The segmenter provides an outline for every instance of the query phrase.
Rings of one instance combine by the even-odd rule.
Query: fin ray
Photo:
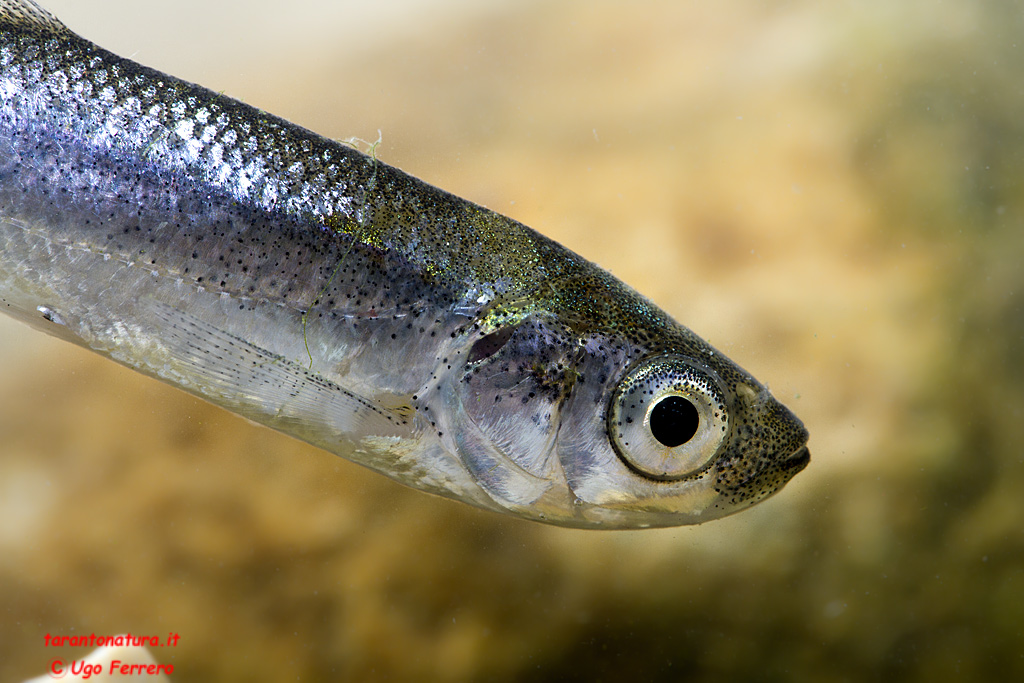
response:
[[[153,308],[161,329],[160,343],[170,355],[169,373],[176,384],[250,419],[288,432],[319,445],[330,447],[332,437],[355,442],[370,436],[406,436],[413,430],[411,406],[387,406],[376,400],[359,395],[285,358],[253,344],[166,304],[154,303]]]

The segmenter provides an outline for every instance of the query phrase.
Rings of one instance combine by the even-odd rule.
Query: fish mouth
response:
[[[803,470],[810,463],[810,454],[808,446],[804,445],[788,456],[781,464],[784,469],[795,474]]]

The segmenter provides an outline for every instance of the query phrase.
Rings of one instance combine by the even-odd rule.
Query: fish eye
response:
[[[697,367],[678,356],[659,356],[641,362],[632,368],[620,382],[613,395],[608,414],[608,433],[613,448],[626,465],[641,475],[660,480],[680,479],[700,472],[715,458],[728,432],[728,414],[720,382],[711,372]]]

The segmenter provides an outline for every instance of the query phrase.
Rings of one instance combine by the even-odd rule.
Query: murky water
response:
[[[378,3],[372,11],[350,3],[191,2],[63,2],[47,4],[74,29],[115,51],[250,102],[332,137],[382,138],[380,158],[444,188],[517,218],[615,272],[762,379],[805,420],[812,434],[813,463],[774,499],[738,516],[692,529],[607,533],[555,529],[504,518],[409,490],[86,353],[0,318],[0,680],[43,674],[55,653],[44,648],[44,634],[180,633],[180,645],[155,653],[182,680],[510,680],[790,680],[991,680],[1024,674],[1024,396],[1024,270],[1024,88],[1024,20],[1010,3],[639,2]]]

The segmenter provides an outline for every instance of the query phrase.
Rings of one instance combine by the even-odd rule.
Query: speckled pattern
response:
[[[32,323],[420,488],[540,520],[579,526],[655,526],[698,522],[732,512],[771,495],[807,464],[806,431],[755,379],[641,296],[590,262],[510,219],[446,193],[358,151],[226,97],[118,57],[75,35],[42,10],[19,0],[0,0],[0,287],[0,304]],[[610,447],[606,415],[616,387],[654,357],[679,358],[680,376],[702,373],[702,381],[729,413],[729,434],[692,469],[683,468],[673,477],[645,478],[627,454]],[[370,406],[396,424],[415,410],[415,428],[393,433],[358,421],[284,414],[240,387],[269,381],[256,361],[243,379],[237,370],[246,358],[274,359],[296,386],[328,386],[349,405]],[[207,348],[211,339],[236,339],[247,351],[233,354]],[[147,300],[182,314],[154,318]],[[152,328],[156,318],[171,334]]]

